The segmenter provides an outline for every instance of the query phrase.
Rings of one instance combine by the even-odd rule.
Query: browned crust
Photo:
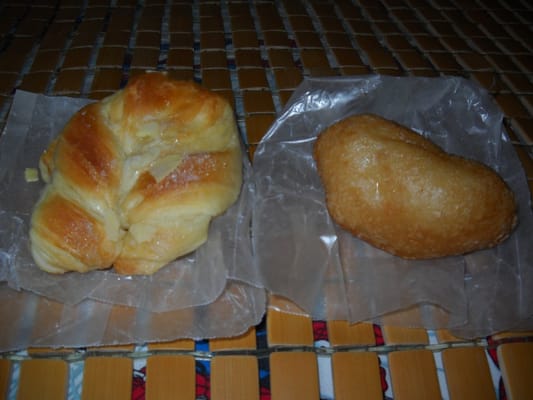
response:
[[[84,107],[72,117],[60,135],[41,156],[41,168],[48,185],[33,212],[31,234],[34,258],[40,267],[51,272],[63,272],[73,269],[80,271],[108,267],[114,262],[125,266],[116,270],[125,273],[152,273],[173,259],[189,252],[206,240],[207,227],[211,218],[221,213],[235,201],[240,191],[242,161],[237,129],[230,105],[223,97],[211,92],[192,82],[174,80],[161,73],[146,73],[133,78],[124,89],[103,100]],[[179,164],[170,174],[157,180],[151,174],[151,163],[169,156]],[[146,148],[157,153],[155,161],[145,155]],[[141,164],[126,164],[132,157],[141,160]],[[124,174],[127,167],[135,173]],[[186,223],[176,223],[181,218],[185,218]]]
[[[488,167],[478,162],[447,154],[421,135],[398,124],[373,115],[358,115],[344,119],[325,130],[318,138],[314,150],[318,171],[325,188],[328,211],[336,223],[356,236],[385,251],[406,258],[432,258],[461,254],[495,246],[507,238],[517,222],[516,205],[513,193],[500,176]]]

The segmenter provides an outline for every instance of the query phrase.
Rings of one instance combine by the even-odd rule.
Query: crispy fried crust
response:
[[[121,274],[151,274],[174,259],[195,249],[206,241],[210,220],[225,211],[238,197],[242,180],[242,163],[239,139],[232,109],[225,99],[190,82],[176,81],[159,72],[136,76],[124,89],[101,101],[87,106],[74,115],[60,135],[43,154],[40,164],[42,176],[48,183],[33,212],[30,232],[32,252],[37,265],[46,271],[58,273],[74,270],[82,272],[113,267]]]
[[[325,189],[328,212],[336,223],[356,236],[385,251],[409,259],[423,259],[462,254],[495,246],[507,238],[517,222],[516,205],[513,193],[497,173],[483,164],[446,153],[437,146],[419,134],[398,124],[373,115],[366,114],[349,117],[331,126],[322,133],[315,144],[314,155],[319,173]]]

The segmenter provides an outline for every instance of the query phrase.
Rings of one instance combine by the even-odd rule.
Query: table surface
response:
[[[227,97],[234,106],[238,123],[251,158],[259,141],[304,77],[379,74],[402,76],[461,76],[485,86],[505,114],[504,123],[524,167],[530,188],[533,188],[533,6],[527,1],[502,0],[461,2],[448,0],[200,1],[161,1],[97,0],[55,2],[39,0],[27,4],[15,0],[0,2],[0,127],[4,126],[16,88],[51,95],[79,96],[100,99],[122,87],[132,75],[147,70],[164,70],[176,78],[192,79]],[[445,332],[362,324],[350,325],[341,321],[314,321],[270,308],[263,323],[240,337],[205,341],[179,340],[173,342],[76,349],[31,349],[0,355],[0,399],[46,398],[121,399],[133,398],[238,399],[384,399],[533,399],[533,332],[509,332],[465,342]],[[285,300],[272,297],[270,302],[283,305]]]

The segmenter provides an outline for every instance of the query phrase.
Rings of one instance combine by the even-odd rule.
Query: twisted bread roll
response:
[[[327,207],[331,216],[338,224],[358,237],[381,249],[405,258],[418,259],[456,255],[495,246],[509,236],[517,222],[516,205],[513,193],[497,173],[481,163],[449,154],[419,134],[398,124],[373,115],[356,115],[342,120],[326,129],[318,138],[314,150],[318,171],[325,188]]]
[[[32,214],[30,236],[33,258],[40,268],[52,273],[61,273],[72,270],[82,272],[114,266],[117,272],[125,274],[151,274],[176,258],[192,251],[206,241],[210,220],[225,211],[238,197],[242,180],[242,164],[240,144],[232,109],[224,99],[192,83],[172,80],[160,73],[148,73],[135,78],[122,90],[96,103],[88,105],[75,114],[58,137],[42,155],[40,165],[41,173],[47,185]]]

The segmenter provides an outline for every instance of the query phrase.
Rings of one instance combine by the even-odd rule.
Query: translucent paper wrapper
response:
[[[6,128],[0,140],[0,316],[4,322],[0,335],[0,351],[31,346],[80,346],[167,340],[178,338],[204,338],[238,335],[260,321],[265,310],[265,290],[257,285],[259,273],[253,269],[250,239],[250,224],[253,188],[249,162],[243,158],[244,182],[239,199],[226,213],[212,221],[207,242],[196,251],[175,261],[151,276],[127,276],[116,274],[112,270],[54,275],[38,270],[31,256],[28,242],[29,222],[32,209],[44,186],[43,182],[27,182],[24,171],[28,168],[37,168],[40,155],[73,114],[89,100],[60,97],[50,97],[19,91],[15,95]]]
[[[258,145],[254,157],[254,173],[256,184],[256,199],[253,216],[253,245],[265,287],[277,294],[292,300],[298,307],[287,306],[286,312],[306,312],[317,319],[345,319],[351,322],[368,321],[432,329],[447,328],[459,336],[478,337],[504,330],[533,327],[533,225],[528,185],[521,164],[502,126],[503,115],[483,89],[461,78],[403,78],[379,76],[316,78],[305,80],[294,93],[280,116]],[[345,232],[331,221],[325,205],[325,197],[312,154],[313,145],[318,134],[333,123],[351,114],[373,113],[398,122],[419,132],[449,152],[478,160],[494,168],[512,188],[519,204],[519,225],[510,238],[496,248],[461,256],[429,260],[407,261],[379,250]]]

